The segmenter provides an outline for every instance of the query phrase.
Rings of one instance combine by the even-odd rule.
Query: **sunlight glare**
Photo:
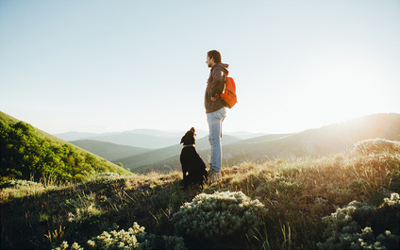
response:
[[[306,107],[313,109],[316,114],[320,114],[331,118],[346,119],[363,114],[369,114],[379,102],[384,102],[384,97],[380,95],[379,85],[384,78],[382,73],[378,66],[369,62],[341,59],[343,60],[334,60],[314,68],[313,75],[308,77],[303,90],[305,97]]]

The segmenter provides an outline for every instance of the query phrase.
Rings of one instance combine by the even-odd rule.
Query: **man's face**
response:
[[[209,58],[208,54],[207,57],[206,63],[209,68],[211,68],[215,63],[214,64],[214,59],[213,58]]]

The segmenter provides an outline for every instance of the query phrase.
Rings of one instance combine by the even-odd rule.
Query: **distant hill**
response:
[[[225,133],[224,131],[224,134],[232,136],[239,138],[243,140],[254,138],[265,136],[271,135],[267,133],[252,133],[244,131],[238,131],[236,132],[229,132]]]
[[[55,134],[53,135],[63,140],[68,141],[87,140],[88,138],[92,138],[97,136],[100,134],[93,133],[83,132],[69,131],[71,132],[67,132],[58,134]]]
[[[121,174],[131,174],[130,172],[102,158],[74,145],[55,137],[28,124],[12,117],[0,111],[0,176],[0,181],[12,179],[23,179],[28,180],[32,178],[36,180],[43,178],[59,181],[78,181],[85,180],[98,173],[105,172],[113,172]]]
[[[125,132],[104,133],[100,134],[79,132],[70,132],[54,135],[56,136],[70,142],[80,140],[78,141],[87,140],[107,142],[122,145],[132,146],[134,147],[152,149],[157,149],[166,147],[171,146],[179,142],[181,138],[186,131],[179,132],[173,131],[173,132],[157,130],[149,129],[135,129],[137,130],[123,131]],[[206,135],[208,133],[205,131],[199,130],[195,132],[201,137]]]
[[[224,159],[231,164],[242,159],[247,159],[255,161],[264,161],[276,157],[282,157],[291,158],[309,156],[322,156],[350,149],[357,142],[361,140],[372,139],[378,138],[391,140],[400,141],[400,115],[392,113],[390,114],[376,114],[353,119],[346,122],[326,126],[316,129],[311,129],[298,133],[289,135],[285,137],[272,140],[267,140],[263,142],[253,142],[252,140],[242,141],[236,144],[226,146],[224,149],[225,154]]]
[[[106,135],[93,137],[90,139],[94,140],[114,143],[116,144],[132,146],[143,148],[153,149],[162,148],[169,146],[175,143],[181,138],[169,138],[150,135],[139,134],[123,133],[111,135]]]
[[[153,164],[161,165],[162,169],[164,167],[162,161],[166,159],[178,159],[182,148],[182,145],[176,142],[175,145],[160,149],[153,150],[140,155],[136,155],[129,157],[117,160],[116,162],[122,162],[123,166],[130,169],[135,172],[142,172],[138,170],[144,168],[145,168]],[[208,137],[204,137],[199,140],[196,140],[196,147],[199,152],[205,151],[211,149],[208,141]],[[223,135],[223,144],[232,144],[241,140],[233,136]],[[167,165],[166,167],[168,170],[169,168]]]
[[[134,147],[152,149],[159,149],[175,145],[180,142],[181,137],[191,128],[187,128],[187,130],[177,131],[165,131],[150,129],[137,129],[128,131],[98,134],[94,133],[78,132],[68,132],[60,134],[55,134],[55,136],[69,142],[86,140],[95,141],[108,142],[121,145],[133,146]],[[231,136],[241,139],[248,139],[264,135],[266,134],[258,134],[246,132],[234,132],[230,133],[224,133],[224,135]],[[196,129],[197,138],[202,138],[209,135],[207,131]]]
[[[302,132],[293,134],[269,135],[259,137],[246,140],[242,140],[231,144],[223,143],[223,165],[230,165],[238,164],[244,161],[257,162],[264,162],[269,159],[284,157],[288,159],[293,159],[297,157],[314,156],[322,156],[340,152],[352,148],[355,143],[361,140],[381,138],[389,140],[400,141],[400,114],[391,113],[389,114],[375,114],[354,119],[342,123],[330,125],[315,129],[306,130]],[[154,170],[163,172],[169,169],[180,169],[179,157],[180,149],[175,147],[175,156],[170,154],[169,158],[165,157],[158,161],[149,154],[146,156],[140,155],[127,159],[127,166],[134,172],[146,172]],[[209,161],[210,153],[206,148],[196,147],[199,153],[205,161]],[[166,156],[168,152],[161,149],[156,153]],[[142,159],[136,164],[128,164],[136,158]]]
[[[99,141],[93,140],[79,140],[77,141],[71,141],[71,143],[80,147],[86,150],[102,157],[110,161],[114,162],[120,159],[137,155],[149,152],[152,149],[148,149],[130,146],[125,145],[121,145],[108,142]]]

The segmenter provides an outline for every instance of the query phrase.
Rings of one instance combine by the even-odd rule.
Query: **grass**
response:
[[[221,182],[206,186],[201,190],[195,187],[182,191],[180,171],[165,175],[153,172],[146,175],[121,176],[115,175],[102,175],[80,184],[67,184],[57,185],[48,181],[45,185],[34,182],[28,182],[17,184],[1,184],[1,249],[18,248],[47,249],[61,245],[65,240],[71,245],[75,242],[86,249],[88,240],[107,231],[130,228],[135,222],[144,227],[148,234],[178,236],[171,219],[181,206],[192,201],[199,193],[212,194],[225,191],[235,192],[239,191],[253,200],[257,198],[268,210],[268,215],[264,220],[264,226],[256,229],[254,235],[247,235],[247,239],[236,243],[234,238],[227,238],[215,245],[207,246],[211,248],[315,249],[318,242],[324,242],[323,232],[325,227],[322,218],[331,214],[355,200],[373,205],[378,207],[393,192],[400,193],[400,147],[398,143],[378,140],[372,140],[357,144],[352,151],[320,158],[299,158],[294,161],[276,159],[260,164],[246,162],[233,166],[223,166]],[[196,248],[196,241],[185,240],[186,248]]]

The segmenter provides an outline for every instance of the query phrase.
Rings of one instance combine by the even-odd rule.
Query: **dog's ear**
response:
[[[184,143],[185,139],[187,135],[187,132],[181,139],[181,140],[180,144]]]
[[[181,144],[186,142],[184,141],[187,140],[189,136],[189,134],[191,131],[190,129],[189,132],[188,130],[182,138],[181,139],[181,143],[180,141]]]

